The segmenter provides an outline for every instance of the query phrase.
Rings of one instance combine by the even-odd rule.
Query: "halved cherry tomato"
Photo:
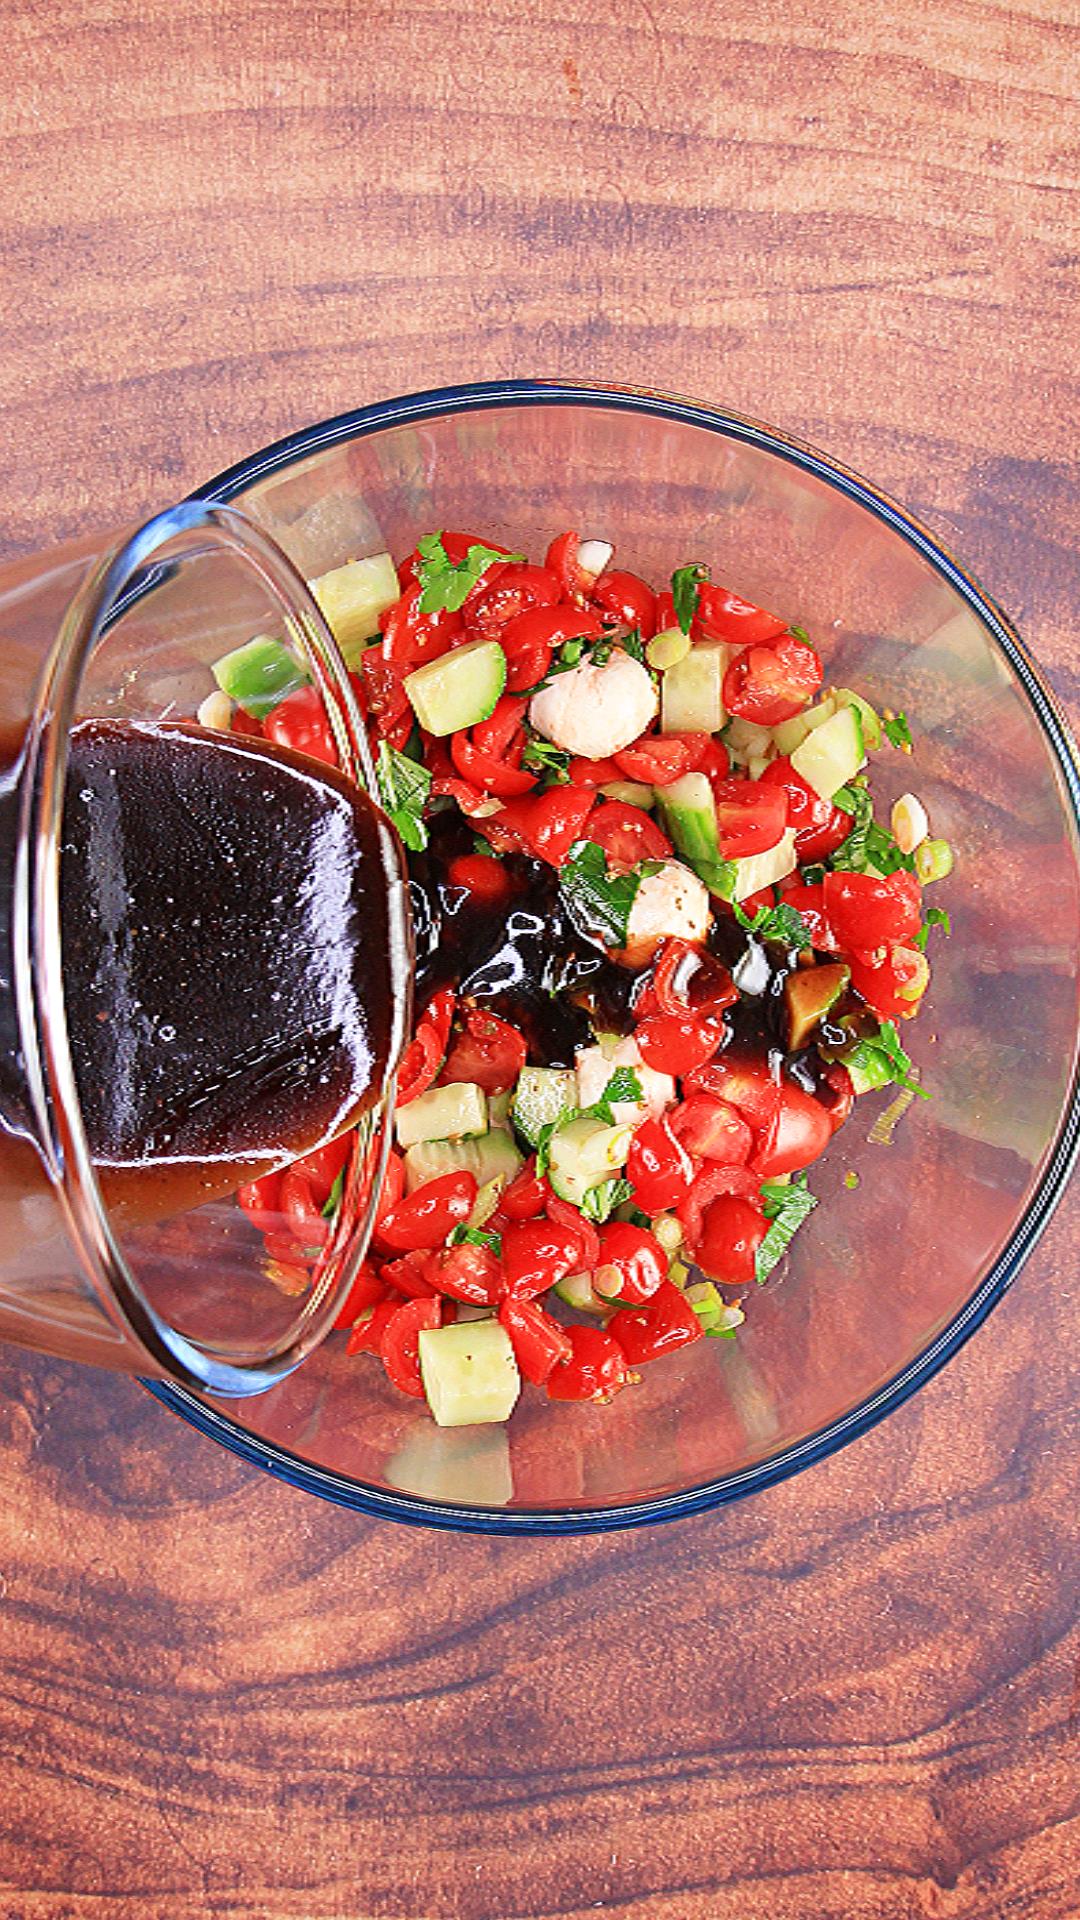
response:
[[[691,1253],[695,1252],[702,1238],[704,1217],[709,1206],[721,1195],[734,1195],[760,1205],[759,1177],[744,1167],[732,1167],[708,1161],[698,1172],[691,1187],[677,1203],[676,1212],[683,1229],[687,1246]]]
[[[361,1314],[367,1313],[367,1317],[354,1321],[346,1346],[346,1354],[350,1356],[363,1351],[378,1352],[383,1336],[389,1323],[402,1304],[399,1296],[375,1303],[370,1309],[361,1309]]]
[[[570,786],[554,786],[540,792],[509,801],[490,824],[502,832],[508,830],[519,839],[530,853],[556,867],[562,865],[575,841],[585,837],[584,829],[595,803],[595,793],[592,789]]]
[[[578,558],[580,539],[577,531],[569,530],[552,539],[545,557],[545,566],[556,577],[563,595],[568,600],[580,599],[593,588],[594,581],[593,576],[585,572],[580,565]]]
[[[631,572],[620,570],[609,570],[600,575],[591,589],[591,600],[606,613],[628,627],[638,629],[644,642],[650,640],[656,631],[656,597],[645,581]]]
[[[601,847],[612,863],[629,868],[644,860],[670,858],[673,853],[672,843],[646,811],[633,805],[614,800],[601,799],[589,817],[588,838]]]
[[[382,1186],[376,1208],[375,1229],[388,1211],[398,1203],[404,1191],[405,1176],[403,1159],[396,1149],[391,1148],[388,1155]]]
[[[741,647],[764,643],[777,638],[787,630],[786,622],[717,584],[701,582],[692,632],[696,638],[710,638]]]
[[[420,610],[421,587],[414,582],[381,619],[383,656],[386,661],[402,673],[407,674],[426,661],[439,658],[449,650],[454,640],[462,631],[463,623],[460,611],[439,610],[425,615]]]
[[[717,833],[722,857],[733,860],[747,857],[770,849],[780,843],[787,825],[787,797],[783,789],[744,779],[732,777],[715,790]]]
[[[768,1224],[760,1205],[732,1193],[713,1198],[704,1215],[700,1240],[696,1249],[696,1262],[708,1277],[732,1285],[749,1285],[755,1278],[755,1255],[768,1230]]]
[[[368,1263],[364,1261],[356,1275],[334,1322],[334,1328],[339,1331],[350,1329],[362,1311],[385,1300],[390,1288]]]
[[[499,1209],[511,1221],[534,1219],[543,1213],[550,1189],[545,1179],[536,1173],[536,1156],[532,1154],[500,1196]]]
[[[367,708],[380,735],[388,737],[403,728],[410,732],[413,718],[412,709],[404,689],[404,673],[387,660],[383,646],[379,644],[366,648],[361,658],[360,672]]]
[[[685,1295],[665,1278],[645,1311],[616,1312],[608,1324],[608,1331],[621,1348],[629,1365],[635,1367],[683,1347],[704,1336],[702,1325]]]
[[[648,1118],[638,1125],[631,1139],[626,1167],[626,1177],[634,1189],[634,1200],[647,1214],[654,1215],[676,1205],[694,1181],[694,1164],[663,1119]]]
[[[506,690],[513,693],[524,692],[544,678],[555,649],[571,639],[598,636],[604,631],[598,617],[586,609],[561,603],[553,606],[536,606],[516,616],[503,630],[501,641],[508,663]]]
[[[800,863],[824,861],[842,842],[851,830],[852,816],[822,799],[794,769],[788,756],[773,760],[760,776],[760,784],[780,786],[787,795],[788,810],[787,825],[796,829],[795,850]]]
[[[929,983],[930,970],[926,955],[915,949],[897,945],[888,948],[879,966],[870,967],[856,955],[851,956],[851,983],[862,998],[884,1019],[911,1018],[918,1010],[920,1001]]]
[[[824,1066],[822,1078],[821,1100],[827,1111],[833,1133],[837,1132],[847,1119],[853,1107],[855,1097],[851,1075],[839,1061]]]
[[[443,1082],[461,1081],[477,1083],[488,1093],[508,1090],[514,1084],[527,1057],[527,1043],[516,1027],[480,1007],[468,1009],[464,1016],[464,1031],[452,1042],[443,1071]]]
[[[435,1251],[416,1249],[403,1254],[397,1259],[385,1262],[381,1269],[381,1277],[401,1294],[413,1299],[420,1298],[427,1299],[433,1297],[438,1290],[434,1283],[431,1270],[436,1257]]]
[[[479,1306],[494,1305],[504,1293],[503,1269],[493,1250],[483,1245],[463,1243],[433,1255],[427,1270],[431,1283],[438,1291],[464,1303]]]
[[[500,758],[478,747],[468,733],[458,732],[451,736],[451,754],[454,766],[463,779],[484,792],[499,798],[511,798],[527,793],[537,786],[537,776],[513,762],[513,757]]]
[[[310,1181],[315,1198],[320,1206],[326,1203],[338,1175],[345,1168],[356,1136],[351,1129],[308,1153],[293,1163],[294,1168],[303,1171]]]
[[[567,1331],[536,1302],[507,1296],[499,1305],[498,1317],[510,1338],[518,1366],[524,1378],[534,1384],[543,1384],[557,1363],[571,1360],[573,1353],[573,1346]]]
[[[454,991],[449,988],[437,990],[417,1023],[414,1038],[406,1050],[398,1071],[396,1107],[406,1105],[433,1084],[444,1058],[455,1001]]]
[[[509,622],[519,614],[534,606],[553,604],[560,598],[560,583],[549,569],[527,564],[510,564],[502,570],[495,584],[488,586],[468,608],[465,617],[470,633],[478,638],[499,640]]]
[[[311,1178],[300,1165],[292,1165],[282,1173],[280,1192],[281,1210],[292,1233],[302,1247],[311,1248],[322,1246],[329,1240],[331,1229],[329,1220],[323,1217],[321,1204],[315,1195]]]
[[[484,854],[476,853],[461,855],[452,860],[448,869],[448,879],[451,886],[463,889],[482,905],[494,905],[508,900],[514,892],[514,885],[501,861]]]
[[[282,1224],[282,1209],[280,1203],[281,1173],[276,1171],[238,1187],[236,1195],[237,1201],[254,1226],[263,1233],[280,1232]]]
[[[505,1229],[502,1242],[502,1260],[507,1292],[517,1297],[527,1297],[544,1292],[581,1266],[581,1244],[576,1233],[549,1220],[538,1219],[514,1222]]]
[[[570,1357],[557,1362],[547,1380],[547,1390],[549,1399],[606,1403],[629,1382],[629,1370],[622,1348],[611,1335],[598,1327],[576,1324],[565,1329],[572,1350]]]
[[[753,1149],[753,1133],[748,1123],[731,1104],[712,1095],[699,1093],[685,1100],[669,1114],[671,1129],[688,1151],[697,1157],[727,1165],[746,1165]]]
[[[725,1053],[722,1057],[707,1064],[684,1078],[684,1092],[711,1092],[736,1107],[755,1130],[768,1126],[776,1112],[780,1097],[780,1089],[767,1060]]]
[[[599,1252],[593,1268],[595,1289],[602,1297],[615,1299],[622,1305],[641,1305],[655,1294],[667,1276],[668,1260],[653,1232],[628,1222],[608,1221],[599,1231]]]
[[[303,686],[288,695],[266,716],[263,726],[265,737],[276,744],[293,750],[317,761],[336,766],[339,762],[321,694],[315,686]]]
[[[234,734],[251,737],[265,737],[262,721],[258,718],[245,712],[241,707],[237,706],[233,710],[230,720],[229,731]]]
[[[571,784],[588,787],[597,787],[620,780],[622,776],[620,769],[613,758],[594,760],[581,756],[573,756],[569,762],[568,775]]]
[[[478,1189],[475,1177],[467,1171],[455,1171],[438,1177],[424,1184],[386,1213],[379,1224],[379,1240],[391,1249],[403,1252],[440,1247],[454,1226],[466,1222],[475,1202]]]
[[[409,1300],[399,1307],[384,1327],[379,1346],[379,1354],[389,1378],[402,1392],[417,1398],[424,1398],[424,1392],[420,1370],[418,1341],[421,1330],[436,1329],[442,1324],[442,1302],[435,1298]]]
[[[761,1181],[802,1170],[816,1160],[826,1148],[833,1130],[828,1112],[823,1104],[792,1081],[783,1080],[777,1110],[761,1137],[751,1165]]]
[[[577,1265],[583,1270],[591,1271],[599,1257],[600,1242],[596,1226],[575,1207],[551,1192],[547,1198],[546,1207],[548,1218],[555,1224],[576,1235],[579,1243],[580,1255]]]
[[[921,887],[916,875],[900,869],[887,879],[870,874],[839,871],[826,872],[823,884],[825,913],[840,948],[846,952],[873,950],[879,946],[903,942],[917,932],[921,922]]]
[[[820,659],[813,647],[788,635],[769,645],[753,645],[736,657],[728,667],[723,684],[723,703],[730,713],[761,726],[770,727],[796,715],[822,683],[823,671]]]
[[[711,737],[704,733],[689,732],[669,735],[644,735],[614,756],[622,778],[658,787],[669,785],[686,773],[696,769],[706,753]]]
[[[637,1042],[644,1063],[657,1071],[677,1076],[692,1072],[712,1058],[724,1041],[723,1025],[685,1014],[680,1017],[668,1015],[658,1015],[645,1020],[636,1029]]]
[[[715,1018],[727,1007],[736,1003],[739,995],[728,970],[707,951],[677,937],[672,937],[665,941],[654,963],[651,983],[656,1012],[681,1018],[689,1014],[701,1019]]]

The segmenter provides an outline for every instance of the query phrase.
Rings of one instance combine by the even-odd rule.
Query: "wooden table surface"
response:
[[[0,1364],[0,1912],[6,1920],[223,1915],[272,1920],[546,1920],[598,1912],[660,1920],[1060,1920],[1080,1914],[1080,1720],[1074,1194],[991,1323],[915,1401],[837,1458],[728,1512],[620,1537],[527,1542],[434,1536],[361,1520],[271,1482],[185,1429],[131,1383],[8,1351]],[[360,402],[430,384],[535,371],[646,383],[716,399],[806,437],[875,478],[951,541],[1012,611],[1075,718],[1080,700],[1077,606],[1077,44],[1068,0],[731,0],[722,8],[665,0],[523,9],[493,0],[318,0],[8,0],[0,122],[2,544],[10,555],[155,510],[259,443]]]

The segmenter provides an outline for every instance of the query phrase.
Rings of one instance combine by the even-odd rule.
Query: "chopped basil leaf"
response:
[[[709,580],[709,569],[703,565],[694,563],[675,570],[671,577],[671,589],[676,618],[683,633],[689,634],[697,610],[700,585]]]
[[[567,751],[540,737],[529,738],[523,751],[521,764],[525,769],[548,775],[550,783],[565,784],[569,778],[568,770],[570,757]]]
[[[417,544],[420,557],[415,573],[422,588],[418,610],[424,615],[444,610],[457,612],[488,567],[495,563],[523,562],[522,554],[505,554],[478,543],[471,545],[462,561],[454,564],[447,554],[441,532],[421,537]]]
[[[613,1109],[616,1103],[625,1102],[641,1103],[644,1097],[639,1077],[633,1069],[619,1066],[612,1073],[599,1100],[581,1112],[586,1116],[599,1119],[608,1125],[616,1125]]]
[[[790,636],[806,646],[812,646],[812,642],[808,634],[804,628],[797,625],[793,625],[788,629]]]
[[[494,1252],[497,1257],[501,1257],[502,1249],[501,1237],[496,1233],[460,1224],[452,1230],[447,1243],[451,1247],[462,1244],[467,1244],[487,1248]]]
[[[901,712],[891,717],[885,717],[882,721],[883,730],[891,745],[898,750],[911,751],[913,742],[909,723],[905,714]]]
[[[949,913],[943,909],[932,907],[927,911],[921,926],[912,943],[915,948],[921,952],[925,952],[931,927],[940,926],[947,937],[951,934],[951,925]]]
[[[587,839],[574,842],[567,859],[558,871],[558,880],[573,919],[585,935],[603,940],[608,946],[623,947],[626,943],[629,918],[640,883],[640,876],[637,872],[615,875],[608,872],[606,855],[599,846]]]
[[[429,840],[422,814],[431,789],[431,776],[427,769],[383,740],[380,744],[376,772],[379,801],[396,828],[405,847],[413,851],[422,851]]]
[[[763,1182],[761,1189],[764,1211],[771,1224],[755,1255],[755,1280],[761,1285],[786,1252],[795,1233],[817,1204],[817,1198],[808,1189],[805,1172],[795,1176],[789,1184]]]
[[[872,799],[865,785],[857,783],[839,789],[833,799],[833,804],[842,810],[854,814],[854,823],[847,837],[830,857],[829,864],[834,870],[877,873],[883,877],[889,877],[898,870],[914,871],[915,863],[913,857],[902,852],[892,834],[874,820]]]
[[[473,834],[473,851],[478,854],[495,859],[499,857],[488,841],[481,834]]]
[[[844,1064],[856,1067],[871,1087],[876,1088],[894,1083],[925,1099],[931,1097],[914,1076],[913,1064],[900,1042],[895,1022],[883,1021],[877,1034],[861,1038],[842,1055]]]
[[[644,645],[639,630],[635,628],[630,630],[622,636],[619,643],[624,651],[632,658],[643,665],[647,665]]]
[[[321,1210],[323,1218],[330,1219],[334,1216],[340,1204],[342,1196],[344,1183],[344,1167],[339,1170],[335,1178],[326,1201]]]
[[[746,914],[740,903],[732,901],[735,916],[741,926],[761,939],[773,941],[801,950],[812,948],[810,929],[801,914],[786,902],[771,907],[762,905],[752,917]]]
[[[630,1182],[623,1178],[619,1177],[604,1181],[586,1191],[579,1209],[585,1218],[598,1225],[605,1223],[617,1207],[633,1197],[634,1190]]]
[[[590,649],[590,663],[595,666],[600,667],[606,666],[612,654],[614,643],[606,638],[598,638],[592,645]]]

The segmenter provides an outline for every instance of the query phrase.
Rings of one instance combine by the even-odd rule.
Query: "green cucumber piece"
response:
[[[575,1072],[567,1070],[527,1066],[521,1069],[513,1096],[512,1111],[515,1126],[532,1147],[538,1146],[541,1130],[575,1107],[577,1087]]]
[[[837,709],[837,697],[830,691],[821,701],[788,720],[780,723],[771,730],[778,752],[784,756],[790,756],[812,732],[833,716]]]
[[[791,765],[822,800],[831,803],[836,792],[850,781],[865,763],[865,752],[860,715],[854,706],[845,706],[838,710],[809,736],[791,755]]]
[[[714,893],[728,898],[733,865],[722,858],[718,844],[715,803],[710,782],[704,774],[692,772],[657,790],[657,800],[662,819],[677,851]]]
[[[510,1089],[488,1095],[488,1128],[507,1128],[510,1123],[512,1096]]]
[[[421,1379],[431,1412],[438,1426],[447,1427],[507,1421],[520,1393],[521,1380],[509,1335],[497,1319],[458,1323],[419,1332],[418,1345]]]
[[[681,659],[663,673],[661,684],[661,733],[668,734],[686,732],[717,732],[724,724],[726,716],[722,698],[723,680],[733,649],[721,643],[698,643]]]
[[[435,1140],[421,1142],[409,1148],[404,1157],[406,1192],[411,1193],[427,1182],[447,1173],[465,1171],[473,1174],[480,1188],[501,1177],[509,1184],[523,1163],[523,1157],[508,1131],[494,1130],[476,1137],[459,1141]]]
[[[487,1100],[483,1089],[474,1083],[452,1083],[429,1090],[395,1111],[395,1123],[398,1145],[405,1149],[426,1141],[446,1141],[486,1133],[488,1126]]]
[[[775,884],[794,871],[797,865],[795,846],[795,829],[788,828],[776,846],[753,856],[746,856],[731,863],[734,870],[728,897],[736,901],[741,901],[764,888]]]
[[[615,781],[604,784],[599,791],[605,796],[650,812],[655,804],[655,791],[652,786],[630,781]]]
[[[774,742],[771,730],[736,716],[724,729],[723,743],[733,761],[746,766],[752,759],[766,756]]]
[[[506,656],[496,641],[477,641],[428,662],[406,677],[404,687],[420,725],[433,735],[444,737],[469,727],[489,717],[504,689],[507,671]]]
[[[548,1179],[557,1196],[579,1207],[586,1193],[625,1165],[634,1128],[630,1125],[608,1126],[596,1119],[583,1117],[570,1123],[553,1135],[550,1141]]]
[[[305,669],[282,642],[270,636],[259,636],[223,656],[210,668],[220,689],[252,717],[262,719],[289,694],[307,683],[309,677]]]
[[[862,730],[864,747],[867,752],[876,750],[881,746],[882,736],[881,720],[874,708],[860,695],[849,689],[838,689],[835,694],[835,699],[839,707],[852,707],[858,714]]]
[[[389,553],[385,552],[347,563],[309,582],[309,588],[331,630],[348,668],[355,668],[367,644],[377,634],[380,616],[397,602],[401,591],[393,561]]]

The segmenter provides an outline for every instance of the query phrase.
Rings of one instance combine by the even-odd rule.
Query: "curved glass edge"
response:
[[[1012,1284],[1047,1226],[1080,1153],[1080,1066],[1077,1062],[1069,1098],[1035,1190],[1008,1243],[964,1308],[912,1364],[878,1393],[811,1438],[735,1475],[672,1495],[615,1507],[505,1512],[384,1493],[309,1465],[288,1451],[260,1443],[184,1389],[148,1379],[141,1382],[154,1397],[235,1455],[293,1486],[370,1517],[449,1530],[522,1535],[569,1535],[620,1530],[705,1512],[775,1484],[824,1459],[868,1431],[927,1382],[960,1350]],[[469,384],[376,403],[291,435],[221,473],[190,498],[226,502],[255,481],[339,440],[446,413],[523,404],[576,404],[643,412],[722,432],[773,453],[831,483],[900,534],[943,574],[992,634],[1013,667],[1050,742],[1070,802],[1074,829],[1080,836],[1080,765],[1071,735],[1053,695],[1006,615],[927,529],[868,482],[816,450],[742,416],[646,390],[535,380]]]

